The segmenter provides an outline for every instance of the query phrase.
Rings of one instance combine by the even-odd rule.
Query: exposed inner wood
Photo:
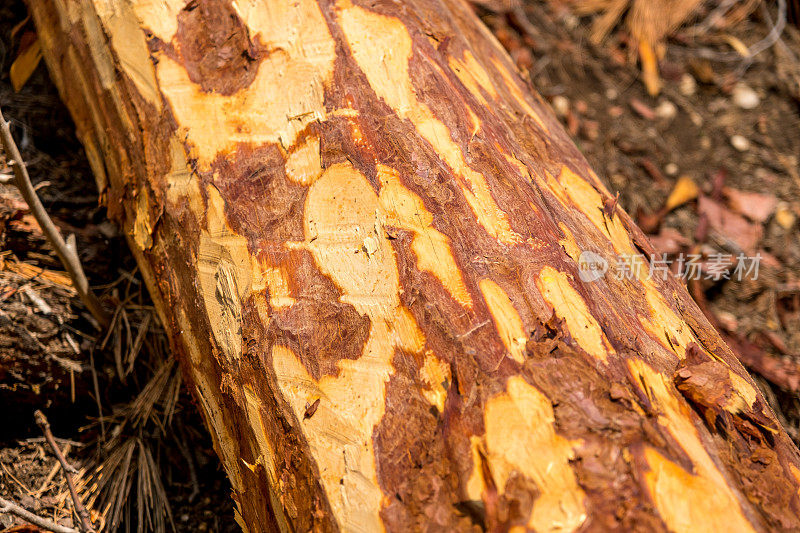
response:
[[[233,486],[239,523],[245,531],[407,531],[420,529],[545,531],[608,530],[736,531],[800,530],[800,457],[753,382],[678,282],[647,277],[647,262],[639,277],[581,282],[578,258],[587,250],[618,267],[622,255],[641,255],[647,240],[624,212],[603,210],[612,197],[536,93],[519,77],[506,53],[461,0],[360,1],[356,0],[39,0],[29,2],[52,75],[75,119],[110,216],[123,225]]]

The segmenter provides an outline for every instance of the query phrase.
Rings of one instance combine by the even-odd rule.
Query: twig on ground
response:
[[[10,501],[0,497],[0,514],[5,513],[14,515],[42,529],[56,533],[80,533],[79,530],[60,525],[37,515]]]
[[[736,4],[736,0],[723,0],[720,4],[713,9],[703,22],[690,29],[691,34],[704,35],[713,29],[716,25],[728,12]]]
[[[90,367],[91,371],[96,403],[98,408],[98,418],[100,423],[101,433],[101,442],[105,444],[106,440],[105,424],[103,412],[98,379],[93,356],[93,349],[90,349]]]
[[[93,533],[94,529],[89,518],[89,514],[78,495],[71,475],[78,473],[72,466],[68,464],[55,440],[46,417],[39,409],[34,414],[36,422],[41,428],[48,443],[57,459],[61,465],[73,502],[75,511],[79,520],[79,530],[83,533]]]
[[[26,167],[11,133],[9,124],[5,119],[0,108],[0,137],[7,160],[7,164],[13,168],[16,185],[46,237],[53,247],[61,262],[68,273],[79,296],[93,317],[103,326],[107,326],[110,322],[109,317],[98,298],[91,289],[78,257],[74,250],[70,249],[47,213],[31,183]]]
[[[60,468],[60,464],[57,462],[53,466],[40,486],[32,495],[35,499],[41,498],[42,494],[49,488],[50,484]],[[71,445],[67,444],[63,451],[65,458],[68,454],[71,449]]]
[[[753,58],[773,46],[780,38],[786,26],[786,0],[778,0],[778,15],[776,23],[774,25],[770,23],[771,28],[769,33],[763,38],[749,47],[748,48],[748,55],[744,58],[740,52],[719,52],[706,48],[702,48],[694,50],[689,50],[683,47],[683,51],[689,51],[700,57],[714,61],[725,62],[741,62],[745,65],[749,65],[753,60]],[[676,50],[681,50],[681,47],[675,47]]]

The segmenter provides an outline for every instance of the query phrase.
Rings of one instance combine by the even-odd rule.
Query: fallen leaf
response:
[[[9,72],[10,78],[15,92],[19,91],[24,85],[33,73],[38,65],[42,58],[42,53],[39,39],[34,32],[27,32],[22,36],[18,54],[11,66]]]
[[[707,84],[713,84],[715,79],[715,74],[711,63],[707,59],[697,58],[693,58],[688,61],[689,68],[696,79],[701,82]]]
[[[647,39],[641,38],[639,44],[639,52],[642,69],[642,77],[648,92],[651,96],[655,96],[659,94],[662,86],[658,71],[658,60],[651,44]]]
[[[787,205],[783,204],[778,207],[775,213],[775,220],[783,229],[788,230],[793,226],[796,220],[796,216],[792,211]]]
[[[775,196],[757,193],[741,191],[727,187],[723,188],[723,194],[727,200],[729,207],[733,210],[755,222],[764,223],[775,211],[778,201]]]
[[[658,234],[648,237],[656,252],[664,254],[671,254],[679,252],[682,248],[691,244],[691,241],[674,228],[662,228]]]
[[[729,332],[736,332],[739,326],[739,322],[735,315],[731,313],[724,311],[717,311],[716,315],[719,323],[722,327],[724,329]]]
[[[668,197],[665,206],[665,211],[670,211],[697,198],[699,194],[699,188],[693,179],[687,175],[682,175],[677,181],[674,187]]]
[[[744,58],[747,58],[751,56],[751,53],[748,47],[741,40],[734,36],[729,34],[722,34],[721,38],[725,41],[738,53]]]
[[[639,100],[635,98],[631,98],[629,102],[632,109],[643,118],[649,120],[653,120],[655,117],[655,111],[645,104]]]
[[[666,179],[658,168],[650,159],[644,157],[637,160],[637,164],[639,164],[658,184],[664,184],[668,181]]]
[[[714,200],[719,202],[722,198],[722,191],[727,180],[728,174],[725,168],[720,167],[709,176],[709,180],[711,181],[712,189],[710,196]]]
[[[644,233],[648,234],[652,234],[659,230],[662,219],[662,212],[652,213],[646,213],[639,208],[636,218],[637,223]]]
[[[698,200],[698,212],[706,217],[710,229],[726,239],[736,244],[744,253],[753,254],[762,237],[762,226],[752,224],[743,217],[729,210],[721,204],[705,196],[701,195]]]
[[[783,268],[783,263],[776,257],[772,254],[763,249],[759,249],[758,253],[761,257],[760,262],[760,266],[772,268],[777,270]]]

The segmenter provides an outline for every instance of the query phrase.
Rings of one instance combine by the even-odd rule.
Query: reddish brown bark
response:
[[[646,278],[580,280],[580,252],[590,251],[619,268],[619,256],[650,252],[646,239],[615,202],[538,96],[516,74],[510,60],[465,4],[457,0],[391,2],[168,0],[44,0],[30,3],[50,70],[75,119],[112,217],[122,223],[233,485],[240,523],[247,530],[608,530],[788,530],[800,528],[799,455],[750,378],[677,281]]]

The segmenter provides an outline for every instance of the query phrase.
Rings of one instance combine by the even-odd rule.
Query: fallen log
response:
[[[677,280],[647,275],[647,240],[602,184],[542,101],[517,74],[509,58],[464,2],[457,0],[354,1],[350,0],[30,0],[49,70],[74,118],[110,217],[122,224],[234,489],[238,520],[245,531],[571,530],[797,530],[800,526],[800,458],[756,386]],[[625,257],[644,261],[644,273],[615,277]]]

